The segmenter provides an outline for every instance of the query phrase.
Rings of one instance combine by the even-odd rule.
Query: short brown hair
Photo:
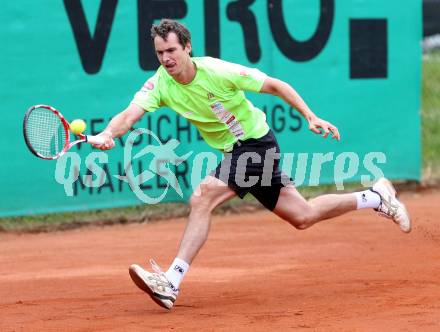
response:
[[[174,20],[170,19],[162,19],[158,25],[152,25],[151,32],[151,36],[153,40],[157,36],[162,37],[166,42],[169,33],[173,32],[177,35],[179,43],[184,49],[188,43],[191,43],[191,35],[189,31],[186,26]]]

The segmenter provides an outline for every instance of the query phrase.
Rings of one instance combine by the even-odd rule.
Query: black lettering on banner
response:
[[[146,135],[137,135],[135,140],[133,142],[129,142],[134,145],[132,146],[137,146],[142,144],[143,142],[144,136]],[[133,127],[129,130],[131,130],[130,134],[132,131],[141,130],[141,128],[133,128]],[[150,136],[149,134],[148,136]]]
[[[141,175],[140,179],[139,188],[142,190],[151,190],[152,188],[152,186],[146,183],[149,183],[143,179]],[[142,160],[138,160],[138,173],[136,174],[142,174],[144,170]]]
[[[281,0],[268,0],[268,8],[270,28],[272,32],[273,38],[281,52],[289,59],[300,62],[310,60],[317,56],[324,48],[329,38],[332,28],[334,16],[334,0],[320,0],[320,13],[319,22],[316,30],[312,37],[306,41],[298,41],[289,34],[284,19]]]
[[[183,132],[187,132],[187,138],[186,142],[189,143],[191,142],[191,131],[190,122],[186,119],[182,120],[182,118],[180,115],[176,114],[176,133],[177,139],[180,143],[182,141],[181,134]],[[187,125],[183,125],[182,126],[181,121],[185,121]]]
[[[64,0],[64,4],[73,32],[82,65],[86,73],[91,74],[96,74],[100,70],[108,42],[117,5],[118,0],[101,0],[96,26],[92,38],[84,11],[81,0]]]
[[[151,131],[152,125],[152,119],[150,115],[148,114],[146,115],[147,121],[147,128],[151,133],[152,129]],[[152,135],[148,135],[147,134],[148,140],[147,144],[150,145],[152,144]]]
[[[204,141],[204,139],[201,135],[198,129],[197,132],[197,141]]]
[[[285,127],[285,118],[284,116],[285,110],[283,106],[279,104],[276,104],[272,109],[272,127],[275,132],[278,133],[283,131]],[[283,115],[283,116],[277,118],[276,115],[276,114],[279,109]],[[281,125],[279,128],[277,125],[277,121],[278,119],[281,124]]]
[[[174,171],[176,178],[177,182],[180,176],[182,179],[186,188],[189,188],[190,185],[186,176],[188,175],[189,168],[188,161],[186,160],[176,159],[175,162],[177,164],[180,162],[180,164],[178,165],[175,165],[175,173]],[[182,166],[183,169],[181,170],[179,169],[182,164],[183,168]]]
[[[388,50],[387,27],[387,19],[350,19],[350,79],[357,79],[380,78],[387,78],[388,70]]]
[[[89,122],[91,123],[90,127],[90,131],[89,131],[91,135],[96,135],[102,131],[102,130],[96,128],[97,123],[98,124],[102,124],[104,121],[104,119],[100,118],[96,118],[98,119],[93,119]]]
[[[219,0],[204,0],[204,9],[205,41],[205,51],[206,55],[218,58],[220,57],[220,23],[219,4]]]
[[[157,173],[156,180],[157,188],[167,188],[167,184],[165,184],[161,183],[160,179],[165,175],[165,176],[168,174],[169,170],[166,166],[167,171],[166,172],[162,172],[161,170],[161,166],[164,165],[168,165],[166,164],[170,161],[169,160],[163,159],[158,159],[156,160],[156,164],[155,166],[157,170],[156,173]]]
[[[117,141],[119,141],[120,146],[125,147],[125,143],[124,138],[123,136],[120,137],[119,138],[118,136]],[[113,139],[116,140],[116,138]]]
[[[297,122],[297,125],[295,126],[289,126],[289,129],[294,132],[298,131],[301,129],[302,125],[302,117],[296,113],[292,107],[290,107],[289,112],[290,117],[293,119]]]
[[[79,171],[78,170],[79,175],[77,179],[73,184],[74,184],[73,189],[74,196],[77,196],[78,194],[78,189],[84,190],[87,188],[83,181],[82,182],[83,177],[81,175]],[[93,174],[92,169],[91,171],[88,167],[85,175],[86,175],[91,177]],[[89,194],[93,194],[93,187],[89,187]],[[78,186],[79,184],[79,188]]]
[[[249,8],[249,6],[254,3],[255,0],[239,0],[228,4],[227,9],[227,15],[229,20],[238,22],[242,26],[243,34],[243,39],[245,43],[245,48],[247,56],[250,62],[255,63],[259,61],[261,57],[261,51],[258,34],[258,29],[255,16],[253,12]]]
[[[139,63],[141,68],[146,71],[155,70],[159,65],[150,36],[150,30],[155,19],[167,18],[178,19],[185,18],[187,11],[187,3],[183,0],[137,0],[138,10],[138,23]]]
[[[125,142],[124,137],[127,135],[122,136],[117,138],[113,138],[113,140],[117,140],[116,139],[118,140],[120,145],[123,147],[125,146]]]
[[[108,164],[104,164],[103,167],[104,172],[100,175],[103,177],[107,176],[106,177],[107,181],[103,184],[99,186],[98,190],[98,194],[100,194],[103,189],[108,187],[112,193],[114,192],[114,188],[112,180],[112,176],[108,167]],[[103,182],[102,181],[102,179],[100,179],[99,183]]]
[[[118,174],[116,175],[123,176],[127,176],[127,174],[126,170],[123,169],[123,167],[122,163],[119,162],[117,165],[118,169]],[[122,180],[119,180],[118,183],[118,191],[121,192],[123,191],[123,186],[124,184],[129,187],[129,183]],[[131,164],[132,166],[131,162],[128,167],[132,167]]]
[[[171,124],[171,119],[165,114],[161,115],[160,115],[157,121],[157,135],[160,141],[160,142],[165,143],[169,141],[172,138],[171,135],[168,135],[168,136],[164,138],[161,134],[162,122],[164,120],[170,124]]]

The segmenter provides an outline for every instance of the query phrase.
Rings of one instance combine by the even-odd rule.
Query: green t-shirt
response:
[[[191,58],[196,66],[196,76],[189,84],[180,84],[171,77],[161,65],[154,76],[148,79],[140,91],[136,93],[132,102],[151,113],[162,106],[169,107],[195,125],[206,142],[214,148],[224,151],[230,151],[237,140],[245,140],[251,138],[259,138],[265,135],[269,130],[265,114],[246,99],[244,91],[259,92],[267,76],[260,71],[214,58],[208,57]]]

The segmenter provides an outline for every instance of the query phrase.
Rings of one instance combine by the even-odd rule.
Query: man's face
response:
[[[167,40],[165,40],[159,36],[154,37],[154,43],[157,56],[159,61],[171,76],[177,76],[192,62],[189,55],[191,51],[191,46],[189,43],[183,48],[181,44],[179,43],[177,35],[173,32],[172,32],[167,35]]]

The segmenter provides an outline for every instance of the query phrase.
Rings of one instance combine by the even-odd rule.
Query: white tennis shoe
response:
[[[153,273],[148,272],[138,265],[136,264],[130,265],[129,272],[131,278],[138,288],[145,292],[159,305],[167,309],[171,309],[173,306],[179,292],[168,280],[164,272],[162,272],[160,268],[153,259],[150,259],[151,266],[154,271]]]
[[[408,233],[411,231],[411,220],[409,214],[404,205],[396,197],[396,191],[393,185],[388,179],[384,178],[380,178],[373,186],[370,190],[376,193],[380,196],[381,200],[379,207],[375,210],[382,216],[391,219],[400,226],[400,228],[403,232]]]

